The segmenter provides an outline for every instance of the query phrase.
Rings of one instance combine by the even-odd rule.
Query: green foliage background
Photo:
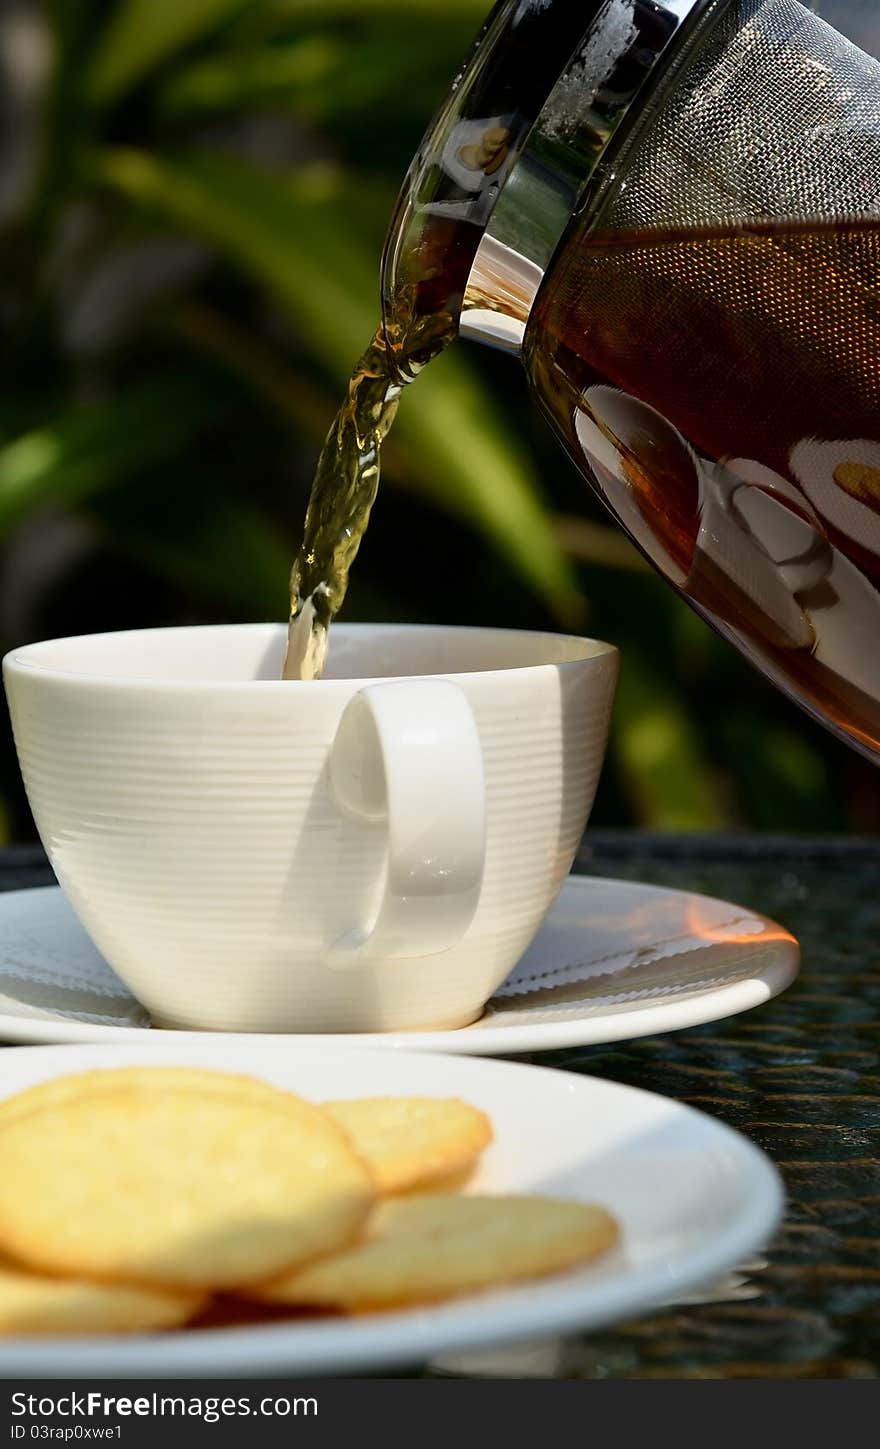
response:
[[[407,163],[485,13],[485,0],[54,0],[7,0],[0,25],[6,115],[0,201],[0,552],[0,647],[43,636],[166,623],[284,617],[288,568],[297,546],[313,462],[350,367],[376,322],[378,262],[386,222]],[[610,756],[593,823],[667,828],[874,829],[880,815],[873,769],[806,720],[756,676],[655,578],[601,513],[538,419],[516,363],[461,345],[438,361],[408,394],[387,452],[383,488],[352,581],[345,617],[585,628],[622,646],[624,666]],[[27,838],[33,833],[7,730],[0,742],[0,838]]]

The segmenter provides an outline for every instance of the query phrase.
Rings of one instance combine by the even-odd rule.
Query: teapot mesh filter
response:
[[[707,228],[757,220],[862,217],[880,214],[880,64],[795,0],[734,0],[703,24],[713,25],[711,37],[699,31],[679,61],[677,76],[653,100],[617,162],[614,181],[597,220],[602,230],[642,230],[650,227]]]
[[[730,0],[705,19],[619,152],[590,227],[602,263],[588,265],[589,240],[581,254],[570,247],[553,277],[559,308],[593,342],[595,366],[609,381],[641,378],[640,393],[708,456],[754,456],[794,481],[788,451],[815,427],[826,440],[873,437],[880,410],[880,201],[880,64],[794,0]],[[648,355],[664,376],[659,403],[643,370]],[[715,390],[710,397],[692,369],[697,355]],[[876,503],[872,494],[859,531],[866,540]],[[614,297],[614,310],[604,319],[602,296]]]

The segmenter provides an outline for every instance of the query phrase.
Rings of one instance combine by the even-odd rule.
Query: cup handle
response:
[[[327,963],[337,968],[392,958],[431,956],[456,944],[468,929],[478,905],[485,863],[486,803],[482,750],[476,722],[464,692],[448,680],[410,680],[365,686],[352,698],[344,712],[330,753],[329,772],[334,800],[345,815],[363,824],[385,824],[388,839],[387,874],[382,901],[372,924],[347,930],[330,948]]]

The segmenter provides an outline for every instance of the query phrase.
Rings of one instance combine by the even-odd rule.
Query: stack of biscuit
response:
[[[0,1334],[78,1335],[168,1330],[205,1319],[220,1297],[297,1310],[364,1313],[432,1302],[569,1269],[606,1251],[617,1240],[617,1224],[605,1210],[592,1204],[541,1197],[464,1195],[459,1189],[492,1137],[491,1122],[478,1108],[454,1099],[390,1097],[313,1104],[258,1079],[204,1070],[155,1066],[91,1072],[51,1080],[0,1102]]]

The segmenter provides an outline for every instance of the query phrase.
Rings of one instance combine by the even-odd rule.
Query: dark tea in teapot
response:
[[[569,451],[638,546],[695,607],[803,705],[870,750],[880,748],[880,222],[797,225],[780,224],[688,232],[584,235],[573,231],[540,292],[526,331],[525,361],[542,406]]]
[[[375,494],[380,448],[405,384],[459,332],[520,355],[539,402],[572,458],[635,543],[673,586],[775,683],[857,748],[880,754],[880,66],[794,0],[583,0],[502,0],[412,166],[383,258],[384,321],[357,368],[322,454],[292,585],[292,619],[285,677],[316,677]]]

